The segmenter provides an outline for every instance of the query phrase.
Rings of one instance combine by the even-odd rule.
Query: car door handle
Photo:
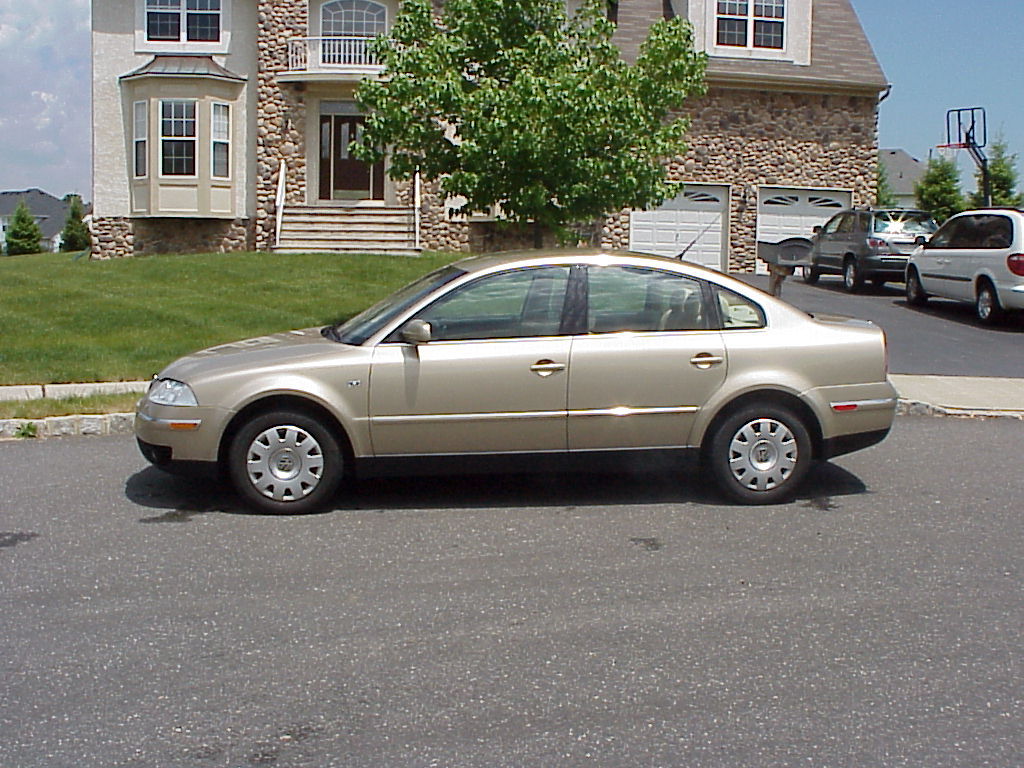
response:
[[[545,377],[549,376],[566,368],[566,364],[557,362],[547,359],[543,359],[530,366],[530,370],[540,376]]]
[[[713,355],[709,353],[701,353],[692,357],[689,362],[693,365],[701,369],[707,369],[714,365],[722,364],[725,360],[724,356],[717,355]]]

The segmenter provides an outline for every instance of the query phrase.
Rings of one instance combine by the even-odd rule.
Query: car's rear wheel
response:
[[[787,408],[772,404],[751,405],[742,408],[719,423],[710,436],[705,453],[705,458],[720,488],[732,499],[745,504],[770,504],[785,501],[793,495],[809,469],[812,458],[811,440],[807,428],[799,417]]]
[[[864,279],[860,269],[855,258],[849,257],[844,261],[843,268],[843,282],[845,290],[852,293],[860,291],[864,283]]]
[[[999,302],[998,296],[992,283],[987,280],[981,280],[977,290],[975,308],[978,319],[983,323],[991,325],[1000,321],[1004,317],[1004,312]]]
[[[886,283],[886,279],[883,277],[873,277],[871,280],[872,285],[877,289],[883,288]]]
[[[804,266],[802,269],[802,278],[805,283],[812,285],[818,282],[821,272],[817,267],[811,266]]]
[[[331,499],[342,479],[344,463],[339,443],[331,431],[306,414],[288,411],[277,411],[258,415],[242,426],[233,439],[228,454],[229,474],[236,489],[249,505],[262,512],[277,514],[303,514],[321,509]]]
[[[907,303],[913,306],[923,306],[927,303],[928,297],[921,284],[919,276],[916,269],[911,268],[907,271],[905,286],[905,292]]]

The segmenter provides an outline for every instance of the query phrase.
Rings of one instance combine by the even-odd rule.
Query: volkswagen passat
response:
[[[743,503],[773,503],[792,497],[814,459],[824,459],[875,444],[889,433],[897,396],[888,379],[884,332],[869,322],[840,317],[810,316],[738,280],[685,262],[622,252],[562,251],[474,257],[434,271],[348,321],[328,327],[292,331],[213,347],[175,361],[158,375],[137,408],[136,431],[142,453],[154,464],[170,469],[201,463],[223,470],[249,505],[265,512],[300,513],[328,506],[342,483],[354,473],[422,471],[425,461],[460,472],[478,466],[502,469],[552,465],[553,460],[669,450],[697,450],[724,493]]]

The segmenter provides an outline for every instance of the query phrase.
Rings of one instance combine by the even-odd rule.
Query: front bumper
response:
[[[172,463],[187,462],[199,462],[214,463],[218,461],[221,435],[233,413],[219,408],[198,406],[192,407],[155,405],[144,398],[137,405],[134,430],[144,456],[157,466],[166,466]]]

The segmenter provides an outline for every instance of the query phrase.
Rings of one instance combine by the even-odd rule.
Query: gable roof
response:
[[[20,201],[24,201],[33,216],[39,224],[44,239],[50,239],[63,230],[67,216],[68,204],[64,201],[36,188],[19,191],[0,191],[0,217],[12,217]]]
[[[748,84],[766,84],[771,82],[810,87],[877,92],[888,88],[888,81],[874,53],[850,0],[812,0],[810,65],[799,65],[788,62],[718,57],[708,57],[707,76],[709,84],[722,84],[739,81]]]
[[[879,149],[879,159],[885,167],[887,179],[893,194],[900,196],[914,196],[914,187],[924,174],[926,170],[926,165],[902,149]]]

